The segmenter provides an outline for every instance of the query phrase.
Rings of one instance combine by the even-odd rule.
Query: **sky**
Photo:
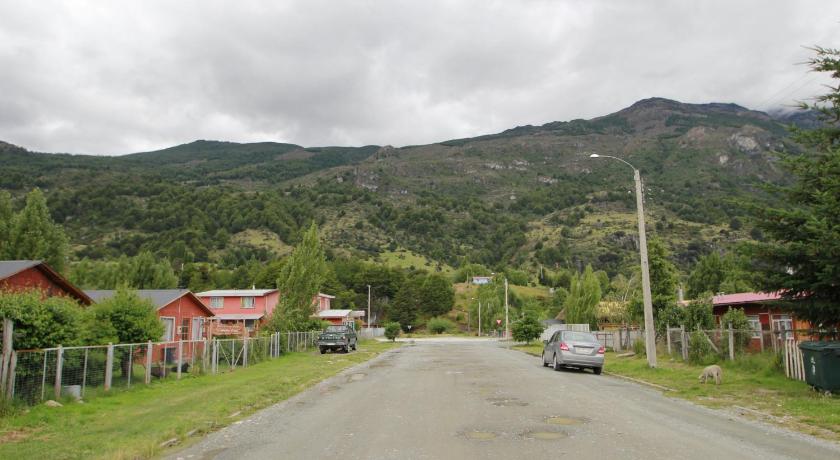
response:
[[[840,2],[824,0],[714,0],[692,1],[641,0],[371,1],[226,1],[34,1],[0,0],[0,139],[35,151],[115,155],[159,149],[200,139],[242,142],[275,141],[311,146],[414,145],[498,132],[517,126],[607,115],[648,97],[664,97],[691,103],[730,102],[761,110],[785,107],[825,92],[826,77],[810,72],[805,62],[813,55],[810,46],[840,47]]]

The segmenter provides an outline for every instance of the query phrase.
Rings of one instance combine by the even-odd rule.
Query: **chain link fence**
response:
[[[98,346],[66,347],[12,351],[8,373],[11,380],[6,393],[7,399],[15,399],[31,405],[47,399],[74,398],[89,398],[116,388],[129,388],[135,385],[146,385],[156,381],[227,372],[276,358],[283,352],[304,352],[316,346],[319,331],[277,333],[260,337],[102,345]]]

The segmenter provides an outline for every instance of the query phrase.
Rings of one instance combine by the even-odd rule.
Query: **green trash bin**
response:
[[[808,384],[823,391],[840,392],[840,342],[827,342],[807,341],[801,343],[799,346],[803,353],[803,357],[805,374],[805,379]]]

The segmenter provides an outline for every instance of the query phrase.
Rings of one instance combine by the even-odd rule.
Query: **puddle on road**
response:
[[[553,416],[545,419],[545,423],[556,425],[567,426],[580,424],[586,422],[586,420],[577,418],[566,417],[560,416]]]
[[[526,439],[542,440],[546,440],[546,441],[563,439],[569,437],[565,432],[557,431],[531,431],[523,433],[522,437]]]
[[[464,435],[467,439],[483,441],[495,439],[498,435],[496,433],[484,431],[469,431],[464,433]]]
[[[494,405],[500,407],[523,407],[528,405],[528,403],[512,397],[496,397],[492,398],[486,399]]]

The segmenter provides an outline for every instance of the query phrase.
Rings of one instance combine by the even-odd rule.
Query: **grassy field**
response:
[[[56,459],[101,458],[131,459],[153,457],[164,450],[161,444],[176,437],[183,443],[243,418],[257,410],[286,399],[348,367],[367,360],[398,344],[367,341],[360,343],[358,352],[346,354],[291,353],[274,360],[224,374],[163,382],[92,399],[84,403],[66,402],[64,407],[52,408],[40,405],[17,414],[0,418],[0,458],[47,458]]]
[[[803,382],[789,379],[777,368],[773,354],[749,355],[732,362],[726,361],[719,363],[723,369],[723,382],[720,386],[699,383],[698,379],[703,367],[687,364],[666,356],[659,356],[657,369],[650,369],[644,357],[617,358],[615,353],[607,352],[606,357],[605,372],[627,377],[663,386],[673,390],[664,392],[667,396],[681,397],[702,405],[717,408],[733,408],[747,415],[826,439],[840,440],[840,396],[826,396],[814,391]],[[542,343],[529,344],[511,347],[538,357],[542,354]]]

